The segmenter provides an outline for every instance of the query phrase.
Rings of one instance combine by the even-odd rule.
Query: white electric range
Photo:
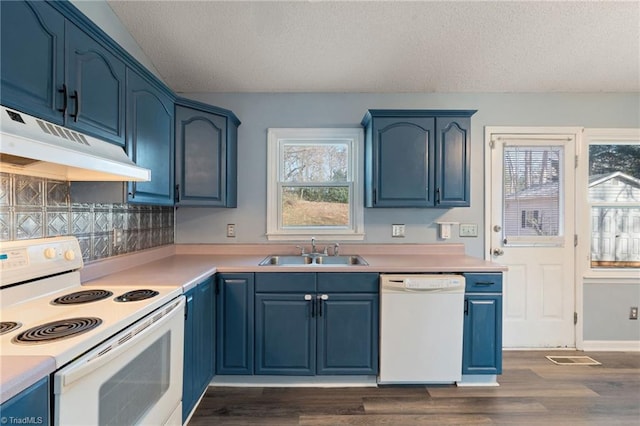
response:
[[[78,241],[72,236],[0,243],[0,355],[5,356],[47,356],[55,359],[56,371],[52,376],[53,390],[51,397],[54,424],[181,424],[182,364],[184,313],[184,299],[181,288],[170,286],[142,287],[130,282],[115,286],[81,285],[79,270],[83,265]],[[74,410],[74,406],[82,406],[84,410]]]

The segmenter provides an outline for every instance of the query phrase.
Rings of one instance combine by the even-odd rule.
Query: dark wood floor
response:
[[[504,351],[503,372],[499,379],[500,387],[416,386],[388,386],[376,388],[244,388],[210,387],[188,425],[413,425],[476,425],[484,424],[531,425],[640,425],[640,353],[543,351]],[[588,355],[603,364],[599,366],[559,366],[546,359],[545,355]]]

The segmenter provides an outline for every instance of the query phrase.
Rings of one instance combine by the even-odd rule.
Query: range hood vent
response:
[[[0,171],[10,173],[48,178],[66,181],[150,181],[150,170],[139,167],[129,159],[122,148],[102,140],[74,131],[35,117],[0,106],[0,128],[1,132],[0,147]]]

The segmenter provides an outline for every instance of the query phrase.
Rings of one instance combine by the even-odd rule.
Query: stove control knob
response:
[[[71,261],[75,259],[76,255],[74,251],[72,250],[66,250],[64,254],[64,258],[69,261]]]
[[[49,247],[44,250],[44,255],[46,259],[54,259],[56,256],[56,252],[55,248]]]

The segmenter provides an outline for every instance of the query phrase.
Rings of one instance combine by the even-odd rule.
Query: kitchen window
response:
[[[585,183],[586,189],[586,209],[589,213],[587,224],[590,241],[589,267],[593,270],[611,271],[635,269],[640,268],[640,131],[636,129],[587,129],[585,133],[585,149],[588,156],[588,175]]]
[[[344,128],[270,128],[268,132],[267,236],[268,240],[305,240],[315,235],[318,239],[335,240],[360,240],[364,238],[362,172],[359,153],[362,152],[363,138],[362,129]]]

